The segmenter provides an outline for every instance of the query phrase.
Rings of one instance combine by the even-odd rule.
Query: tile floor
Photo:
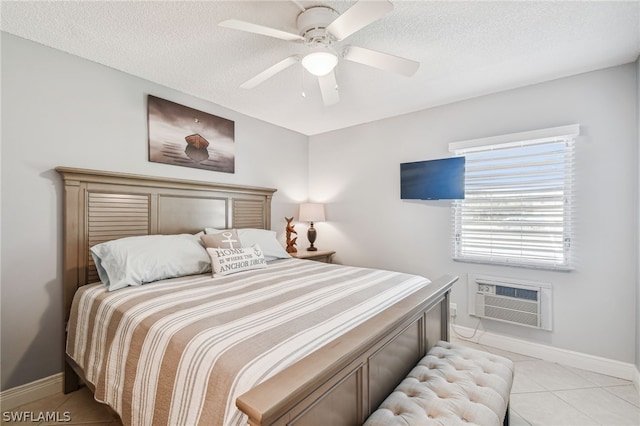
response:
[[[584,426],[593,425],[616,426],[640,426],[640,397],[632,382],[539,360],[525,356],[454,339],[455,342],[510,358],[515,362],[516,370],[511,397],[510,426],[567,426],[571,425]],[[46,425],[57,424],[99,426],[120,426],[120,421],[106,407],[94,401],[90,393],[85,388],[67,395],[59,394],[11,410],[11,412],[30,412],[36,414],[42,412],[57,412],[62,417],[65,412],[70,414],[71,420],[65,423],[45,422],[5,422],[4,412],[0,423],[8,425]]]
[[[515,362],[515,375],[510,400],[510,426],[574,426],[600,425],[605,426],[640,426],[640,395],[632,382],[557,364],[509,352],[456,339],[451,340],[455,342],[506,357]]]
[[[0,424],[9,426],[26,425],[34,426],[37,425],[72,425],[76,426],[80,425],[103,426],[121,426],[122,424],[117,416],[110,411],[106,406],[95,401],[91,392],[84,387],[79,390],[66,395],[61,393],[9,410],[8,413],[15,416],[31,412],[33,417],[37,417],[42,413],[46,413],[42,415],[56,412],[59,420],[66,420],[64,416],[68,416],[69,421],[46,421],[38,422],[23,418],[24,421],[11,421],[7,422],[5,417],[7,412],[3,409],[2,418]]]

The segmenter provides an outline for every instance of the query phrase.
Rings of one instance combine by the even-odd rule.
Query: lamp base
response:
[[[307,248],[307,251],[317,251],[317,248],[313,246],[317,236],[317,234],[316,230],[313,226],[313,222],[311,222],[307,233],[307,237],[310,243],[310,247]]]

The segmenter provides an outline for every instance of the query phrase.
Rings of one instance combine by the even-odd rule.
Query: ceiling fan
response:
[[[301,11],[297,18],[297,26],[299,34],[292,33],[244,21],[233,19],[220,22],[219,26],[273,37],[289,41],[301,43],[309,47],[310,52],[304,55],[292,55],[270,67],[243,83],[240,87],[250,89],[298,62],[309,72],[317,77],[325,107],[339,102],[339,97],[334,69],[338,62],[339,57],[379,69],[411,77],[420,66],[418,62],[385,53],[356,46],[345,46],[338,51],[335,44],[387,14],[393,9],[393,4],[387,0],[360,0],[342,14],[327,6],[316,6],[305,8],[296,0],[291,0]]]

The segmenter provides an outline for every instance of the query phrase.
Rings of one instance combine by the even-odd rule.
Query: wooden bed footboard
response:
[[[410,297],[400,302],[328,345],[242,395],[235,401],[238,408],[249,416],[249,424],[253,426],[310,425],[361,425],[368,417],[436,342],[449,339],[449,295],[451,287],[458,277],[443,276]]]

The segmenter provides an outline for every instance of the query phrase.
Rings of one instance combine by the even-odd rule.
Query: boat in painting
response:
[[[196,133],[185,137],[186,142],[197,149],[207,148],[209,146],[209,142],[203,137],[199,134]]]

